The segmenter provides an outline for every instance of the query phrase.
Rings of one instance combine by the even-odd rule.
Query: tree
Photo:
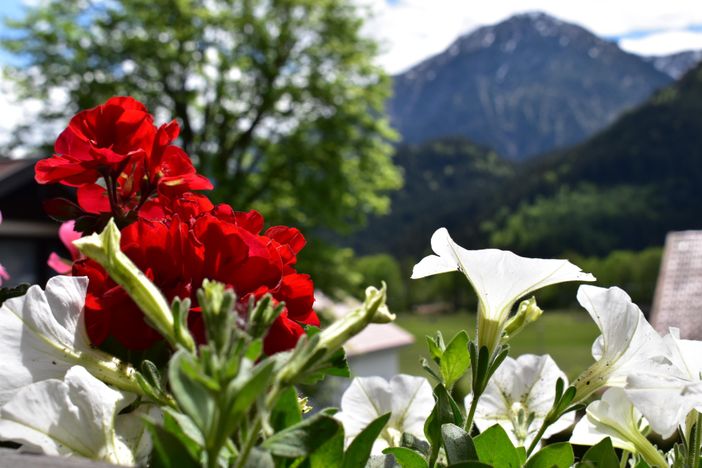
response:
[[[42,119],[62,121],[80,109],[89,108],[114,95],[129,94],[146,103],[151,110],[177,116],[182,126],[182,145],[217,186],[216,196],[242,208],[254,205],[283,222],[304,220],[305,226],[350,227],[372,213],[387,209],[386,191],[399,187],[399,177],[390,160],[392,133],[381,113],[388,93],[388,77],[372,63],[377,44],[359,35],[363,20],[348,0],[121,0],[117,2],[92,2],[84,0],[51,0],[29,11],[23,19],[8,23],[17,33],[4,42],[5,47],[27,59],[8,73],[21,85],[22,97],[47,98],[50,88],[62,88],[69,94],[67,109],[44,109]]]
[[[215,185],[214,199],[228,202],[237,209],[259,208],[269,220],[303,226],[307,232],[319,228],[345,232],[364,221],[369,214],[386,212],[389,205],[388,192],[399,187],[402,180],[391,160],[393,133],[383,115],[390,80],[373,61],[378,45],[360,33],[364,18],[350,0],[49,0],[29,9],[23,19],[8,22],[14,33],[2,42],[5,48],[21,56],[21,65],[5,70],[18,85],[21,99],[34,98],[46,100],[52,89],[64,89],[69,99],[66,108],[45,108],[39,116],[44,122],[63,122],[76,111],[94,106],[114,95],[130,95],[144,102],[157,115],[176,116],[182,125],[181,144]]]

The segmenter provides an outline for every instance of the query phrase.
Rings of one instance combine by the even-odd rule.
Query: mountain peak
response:
[[[612,122],[621,112],[643,101],[652,91],[669,83],[671,78],[637,56],[622,51],[616,44],[602,39],[583,28],[540,12],[530,12],[513,16],[495,25],[482,27],[459,38],[444,52],[428,59],[406,72],[395,77],[395,95],[389,104],[390,118],[407,143],[415,143],[438,137],[462,136],[495,149],[506,157],[517,160],[578,142]]]

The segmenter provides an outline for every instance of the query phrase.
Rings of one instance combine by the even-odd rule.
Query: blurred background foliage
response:
[[[600,75],[624,65],[628,73],[650,78],[649,88],[668,84],[579,143],[517,161],[460,134],[423,141],[406,134],[401,142],[385,116],[393,80],[376,63],[380,45],[362,33],[367,14],[352,0],[122,0],[106,2],[79,0],[48,0],[28,9],[25,17],[8,22],[14,32],[1,43],[19,59],[4,73],[18,85],[19,99],[40,99],[48,104],[39,116],[44,123],[64,125],[70,115],[119,94],[129,94],[145,102],[161,121],[176,117],[182,126],[181,144],[215,185],[214,198],[242,210],[259,209],[270,223],[300,226],[311,243],[301,256],[300,270],[311,273],[318,287],[330,294],[360,296],[365,285],[388,281],[390,306],[397,311],[415,311],[430,315],[475,309],[475,297],[460,274],[410,281],[411,267],[428,252],[431,233],[440,226],[447,227],[456,241],[468,248],[500,247],[528,256],[565,257],[597,276],[601,286],[620,285],[646,310],[651,304],[665,232],[701,227],[702,169],[699,159],[702,137],[702,66],[693,67],[677,81],[663,75],[642,59],[607,47],[613,66],[591,67]],[[472,48],[479,35],[502,30],[493,47],[517,34],[536,34],[538,23],[552,20],[543,15],[523,15],[458,39],[471,46],[452,55],[450,50],[394,78],[396,95],[411,98],[414,87],[437,85],[430,77],[451,64],[453,77],[490,50]],[[558,48],[558,57],[549,58],[554,49],[544,36],[524,43],[525,52],[500,58],[516,66],[532,57],[554,62],[548,75],[565,87],[558,92],[587,101],[556,65],[575,55],[579,64],[598,39],[579,27],[555,21],[561,34],[583,42],[583,47]],[[573,308],[575,285],[547,289],[537,297],[543,308]],[[510,93],[533,88],[535,78],[516,73],[510,80]],[[20,126],[15,133],[15,146],[33,134]],[[58,89],[65,97],[65,106],[51,105]],[[554,106],[559,122],[571,107]],[[36,154],[48,155],[51,149],[43,146]],[[592,70],[578,65],[579,75]],[[443,87],[442,97],[456,92]],[[433,103],[426,89],[421,98]],[[46,131],[47,144],[56,135]]]
[[[378,45],[360,34],[363,21],[353,3],[346,0],[122,0],[111,2],[91,2],[83,0],[48,0],[28,9],[24,18],[7,22],[14,32],[2,42],[4,47],[18,56],[18,66],[6,68],[6,75],[18,85],[19,99],[39,99],[48,104],[55,89],[66,95],[66,105],[47,105],[40,115],[42,122],[62,125],[80,109],[90,108],[115,95],[130,95],[144,102],[159,120],[177,118],[181,126],[180,144],[215,185],[213,198],[241,210],[260,209],[269,223],[298,225],[316,245],[321,230],[347,233],[371,215],[389,211],[389,192],[401,186],[401,177],[391,160],[393,133],[382,111],[390,89],[389,77],[374,62]],[[353,274],[347,275],[347,254],[327,244],[303,250],[301,268],[312,273],[320,287],[353,287]],[[33,134],[26,127],[16,129],[14,144],[35,144],[22,140]],[[49,155],[51,150],[44,146],[42,154]],[[54,135],[46,134],[48,144]]]

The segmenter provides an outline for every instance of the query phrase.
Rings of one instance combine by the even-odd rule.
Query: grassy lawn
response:
[[[545,311],[539,320],[514,338],[511,344],[510,357],[516,357],[524,353],[550,354],[559,366],[572,380],[593,361],[590,351],[593,341],[600,334],[597,328],[585,310],[575,310],[573,311]],[[475,315],[464,312],[450,315],[425,316],[407,313],[399,313],[396,323],[414,335],[416,340],[414,344],[403,349],[400,354],[400,372],[416,375],[426,375],[419,363],[419,356],[428,357],[425,335],[432,335],[439,329],[447,342],[461,329],[467,330],[471,339],[475,333]]]

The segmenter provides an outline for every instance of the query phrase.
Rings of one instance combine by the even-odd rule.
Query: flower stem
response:
[[[468,413],[465,421],[464,428],[465,431],[470,434],[472,430],[472,428],[474,417],[477,407],[478,401],[481,396],[474,393]]]
[[[630,455],[630,452],[626,450],[622,450],[622,453],[620,463],[620,468],[626,468],[628,463],[628,459]]]
[[[668,465],[664,457],[657,449],[644,435],[637,431],[636,434],[631,436],[631,440],[636,448],[638,453],[642,456],[649,465],[653,467],[656,466],[663,468],[667,467]]]
[[[114,180],[109,174],[104,177],[107,192],[112,214],[119,224],[122,219],[122,211],[117,201],[116,184]]]
[[[536,435],[532,441],[527,451],[527,458],[533,452],[550,424],[548,423],[547,419],[544,419]]]
[[[698,413],[697,415],[696,422],[691,431],[690,438],[688,442],[688,452],[685,467],[688,468],[697,468],[698,466],[700,454],[700,446],[702,442],[702,431],[699,429],[702,425],[702,414]]]

